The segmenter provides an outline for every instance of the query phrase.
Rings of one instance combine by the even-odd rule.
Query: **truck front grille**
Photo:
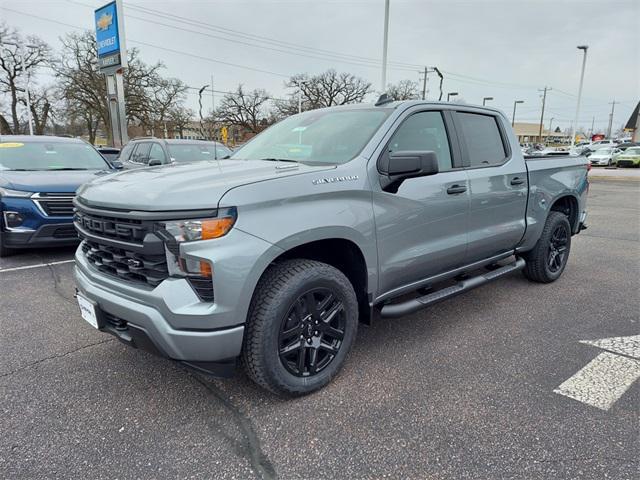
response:
[[[59,217],[72,217],[74,212],[73,200],[75,195],[71,193],[37,193],[30,198],[37,204],[40,209],[46,216]]]
[[[87,261],[102,273],[130,282],[156,287],[169,277],[165,242],[155,232],[155,221],[131,218],[131,214],[115,211],[84,207],[79,202],[75,202],[74,226],[82,240],[82,251]],[[185,278],[199,298],[206,302],[214,302],[213,284],[211,278],[189,275]],[[180,251],[171,251],[176,256]]]
[[[91,240],[85,239],[82,245],[82,249],[88,261],[101,272],[129,281],[143,283],[155,287],[168,277],[166,255],[146,255],[99,243]]]

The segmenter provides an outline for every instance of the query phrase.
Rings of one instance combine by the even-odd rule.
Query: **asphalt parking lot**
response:
[[[111,337],[97,332],[80,319],[73,293],[71,250],[31,252],[0,260],[0,478],[264,478],[399,478],[428,479],[559,478],[638,479],[640,451],[640,380],[611,401],[607,410],[553,392],[604,351],[581,341],[640,334],[640,182],[599,181],[592,183],[589,201],[589,229],[574,238],[569,264],[561,280],[551,285],[530,284],[519,273],[413,315],[360,328],[356,345],[343,372],[325,390],[298,400],[281,400],[255,387],[243,374],[227,380],[204,379],[164,360],[123,346]],[[610,378],[591,378],[606,383]],[[626,355],[627,362],[640,362]]]

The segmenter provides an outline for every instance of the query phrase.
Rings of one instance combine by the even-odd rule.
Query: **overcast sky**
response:
[[[436,66],[444,72],[444,92],[457,92],[467,103],[481,103],[484,96],[496,98],[490,104],[506,111],[510,118],[514,99],[526,101],[518,107],[517,121],[539,122],[541,101],[539,89],[549,85],[552,89],[547,97],[546,128],[553,117],[553,126],[569,127],[574,117],[582,54],[575,46],[589,44],[584,91],[579,125],[589,129],[595,116],[596,131],[606,129],[613,99],[621,103],[615,105],[614,130],[626,121],[640,96],[640,1],[526,0],[391,0],[389,39],[389,82],[405,79],[418,80],[420,66]],[[189,0],[173,1],[151,0],[125,0],[125,23],[129,47],[139,48],[146,62],[163,61],[168,76],[175,76],[196,88],[209,83],[213,74],[216,90],[227,91],[242,83],[249,89],[263,88],[275,96],[285,96],[284,82],[288,75],[301,72],[316,73],[332,68],[362,76],[380,90],[384,0]],[[93,10],[107,0],[0,0],[0,18],[25,33],[37,35],[58,49],[59,37],[77,28],[93,29]],[[429,98],[437,98],[438,88],[436,74],[429,74]],[[189,106],[196,107],[196,93],[189,95]],[[40,80],[46,82],[46,72],[41,71]],[[181,18],[166,19],[167,14]]]

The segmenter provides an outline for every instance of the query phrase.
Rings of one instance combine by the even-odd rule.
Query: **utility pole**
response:
[[[383,48],[382,65],[381,88],[381,92],[385,93],[386,89],[387,58],[388,42],[389,13],[389,6],[390,0],[385,0],[385,12],[384,27]]]
[[[427,77],[428,73],[428,69],[425,65],[424,70],[423,86],[422,93],[422,100],[425,100],[426,98]]]
[[[577,102],[576,111],[573,127],[571,131],[571,147],[575,147],[575,137],[577,126],[578,126],[580,106],[583,84],[586,63],[588,46],[586,45],[581,45],[576,47],[583,52],[583,59],[581,73]]]
[[[618,102],[614,101],[610,103],[612,106],[611,112],[609,118],[609,120],[607,138],[611,138],[613,122],[615,104],[620,102]]]
[[[543,92],[542,106],[541,117],[539,127],[539,134],[540,142],[542,143],[543,124],[544,118],[544,114],[546,102],[547,91],[553,90],[549,87],[545,86],[543,90],[538,90]]]

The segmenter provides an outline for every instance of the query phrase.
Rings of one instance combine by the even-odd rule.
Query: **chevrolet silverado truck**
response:
[[[567,266],[572,237],[585,227],[589,164],[585,157],[562,156],[524,159],[506,116],[501,111],[482,107],[419,101],[392,102],[381,99],[374,105],[352,105],[315,110],[294,115],[268,128],[227,159],[147,168],[109,175],[81,186],[75,199],[75,225],[82,240],[76,254],[75,278],[82,317],[94,327],[116,336],[123,342],[214,375],[229,375],[239,358],[250,378],[266,389],[285,396],[303,395],[325,386],[339,372],[353,344],[359,323],[404,316],[519,270],[533,282],[554,282]]]

